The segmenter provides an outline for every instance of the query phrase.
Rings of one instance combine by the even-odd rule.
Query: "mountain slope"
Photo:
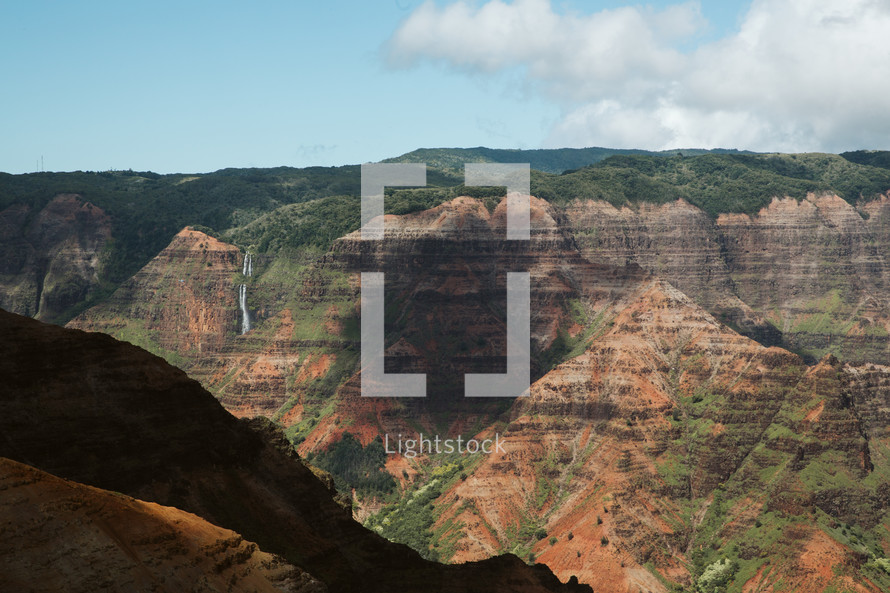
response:
[[[354,204],[333,199],[282,208],[231,233],[243,245],[265,245],[250,281],[239,277],[236,249],[222,248],[236,258],[217,276],[201,248],[168,265],[191,270],[190,286],[214,285],[200,305],[228,311],[230,328],[221,347],[198,354],[190,345],[201,335],[181,317],[163,315],[171,304],[193,310],[198,301],[171,300],[164,274],[143,274],[144,284],[114,305],[103,303],[78,320],[117,331],[154,314],[167,321],[153,330],[180,350],[181,363],[239,416],[266,415],[280,421],[292,442],[358,497],[361,519],[384,536],[409,544],[428,557],[461,562],[507,551],[548,564],[563,580],[574,574],[600,588],[659,591],[680,587],[708,590],[887,590],[888,510],[888,400],[886,273],[886,197],[868,200],[887,174],[828,155],[705,156],[676,158],[621,157],[561,176],[535,176],[556,203],[533,199],[533,240],[523,244],[502,241],[504,207],[489,199],[459,198],[387,219],[388,240],[370,244],[348,234],[321,253],[330,236],[313,243],[312,226]],[[472,402],[462,397],[463,373],[503,371],[504,270],[530,270],[532,277],[533,391],[529,401]],[[357,357],[359,271],[387,272],[387,370],[428,373],[430,390],[424,401],[369,400],[358,393]],[[419,433],[502,438],[508,453],[477,457],[384,455],[381,437]],[[255,325],[246,335],[235,335],[234,286],[246,281]],[[441,194],[397,190],[398,204],[424,205]],[[717,319],[767,343],[793,346],[802,356],[745,339]],[[850,367],[829,354],[865,364]]]
[[[36,208],[24,203],[14,204],[0,211],[0,306],[48,321],[66,321],[71,311],[97,293],[107,260],[106,248],[111,238],[111,220],[102,209],[82,200],[77,195],[59,194],[41,208]]]
[[[200,385],[155,356],[107,336],[51,326],[0,311],[0,377],[0,455],[29,464],[59,476],[188,511],[234,531],[314,575],[332,591],[429,591],[432,582],[439,591],[535,591],[560,590],[559,582],[544,568],[528,569],[516,558],[504,557],[465,566],[445,566],[425,561],[408,548],[392,544],[360,527],[332,498],[332,493],[299,461],[292,448],[268,422],[242,422],[228,414]]]
[[[187,359],[217,353],[238,329],[237,300],[233,287],[236,276],[241,269],[241,254],[237,248],[188,227],[176,234],[170,244],[137,273],[125,282],[102,303],[105,314],[101,319],[81,315],[70,323],[71,327],[108,333],[162,355],[170,362],[182,366]]]
[[[3,527],[3,537],[0,541],[0,589],[5,591],[91,593],[101,590],[117,591],[200,592],[230,591],[320,593],[328,589],[309,575],[258,548],[235,533],[215,526],[191,514],[60,479],[25,465],[0,457],[0,523]]]
[[[834,587],[876,591],[890,585],[883,570],[867,563],[886,557],[888,505],[882,494],[890,486],[885,439],[865,429],[863,409],[846,404],[849,378],[861,372],[830,360],[808,370],[796,356],[777,348],[766,349],[719,326],[673,288],[655,283],[616,317],[610,330],[590,344],[586,352],[551,371],[533,386],[530,400],[516,403],[500,436],[506,453],[485,456],[467,477],[452,484],[436,501],[438,516],[433,529],[440,541],[461,532],[454,559],[472,559],[503,550],[530,554],[560,574],[571,573],[598,589],[607,586],[666,591],[671,581],[690,587],[703,584],[707,568],[724,561],[732,568],[729,591],[755,583],[784,590],[821,591]],[[851,567],[838,573],[810,574],[805,570],[809,548],[828,551],[821,562]],[[886,392],[872,391],[867,405],[887,409]],[[887,380],[890,368],[870,370]]]
[[[618,265],[634,262],[671,282],[715,315],[766,345],[782,345],[800,352],[812,362],[829,352],[851,362],[890,362],[890,260],[886,259],[890,202],[886,196],[859,204],[858,209],[834,194],[808,195],[803,200],[775,199],[756,214],[722,214],[713,221],[704,212],[682,200],[658,206],[642,204],[635,208],[618,208],[600,201],[576,201],[566,209],[568,224],[582,253],[590,260]]]

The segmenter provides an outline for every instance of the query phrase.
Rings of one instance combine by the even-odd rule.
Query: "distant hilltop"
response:
[[[421,148],[397,157],[384,160],[383,162],[422,162],[432,167],[448,170],[462,170],[463,164],[473,162],[514,163],[529,163],[531,168],[539,171],[556,174],[590,165],[616,155],[675,156],[694,156],[706,154],[758,154],[754,152],[734,149],[675,149],[659,151],[651,151],[640,149],[618,149],[598,147],[546,149],[499,149],[483,147],[473,148]]]

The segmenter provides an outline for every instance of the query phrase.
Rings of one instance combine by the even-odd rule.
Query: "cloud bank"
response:
[[[557,13],[548,0],[490,1],[480,4],[461,0],[440,7],[430,1],[420,6],[399,26],[385,48],[390,66],[410,67],[421,61],[435,61],[466,72],[484,74],[520,70],[525,87],[559,104],[564,112],[544,142],[545,146],[607,146],[661,149],[680,147],[732,147],[770,151],[839,151],[857,148],[890,148],[890,44],[886,41],[890,23],[890,0],[754,0],[736,32],[716,41],[696,43],[708,26],[697,2],[680,3],[659,11],[642,6],[627,6],[586,15]]]

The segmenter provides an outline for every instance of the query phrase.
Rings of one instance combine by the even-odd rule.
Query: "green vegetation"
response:
[[[295,249],[303,247],[319,247],[325,250],[338,238],[358,228],[360,224],[361,208],[359,197],[355,195],[325,197],[303,203],[286,205],[259,217],[248,224],[231,230],[225,234],[225,239],[237,244],[254,246],[260,253],[278,253],[286,248]]]
[[[713,563],[707,567],[699,578],[696,583],[696,590],[702,593],[720,593],[726,590],[726,586],[732,579],[739,568],[738,562],[724,558]]]
[[[506,530],[505,547],[501,552],[509,552],[519,557],[526,557],[532,554],[531,550],[538,542],[546,537],[547,533],[543,526],[544,521],[542,517],[522,511],[521,510],[518,524],[507,526]]]
[[[524,150],[520,149],[495,149],[483,147],[474,148],[449,148],[419,149],[394,158],[387,159],[383,162],[423,162],[443,173],[462,178],[464,163],[490,162],[495,163],[529,163],[531,169],[549,173],[561,173],[590,165],[616,155],[676,156],[681,154],[688,156],[713,153],[718,154],[753,154],[746,151],[719,149],[712,150],[694,149],[670,150],[657,152],[638,149],[615,149],[598,147]]]
[[[291,251],[307,247],[314,247],[326,250],[339,238],[360,228],[361,206],[359,194],[324,197],[303,203],[286,205],[260,216],[246,225],[228,230],[222,235],[225,240],[241,245],[250,245],[262,253],[278,253],[286,249]],[[387,187],[384,203],[384,213],[400,215],[432,208],[457,197],[466,195],[482,200],[491,211],[496,206],[504,192],[503,188],[479,187],[467,187],[459,185],[408,190]]]
[[[375,515],[369,518],[365,525],[390,540],[408,545],[430,560],[449,559],[454,552],[454,545],[459,537],[459,532],[455,533],[454,525],[446,526],[433,532],[432,527],[437,516],[433,502],[457,479],[464,466],[460,461],[446,462],[440,465],[428,467],[428,474],[417,484],[422,484],[418,489],[405,491],[398,502],[383,509]],[[446,458],[455,456],[440,456]]]
[[[389,540],[408,545],[417,551],[424,557],[431,560],[438,560],[440,554],[430,547],[433,536],[431,529],[435,520],[433,501],[441,495],[439,480],[433,479],[422,487],[400,501],[397,505],[388,507],[367,521],[366,526],[376,531]]]
[[[867,578],[883,589],[890,580],[885,568],[884,534],[887,517],[880,493],[886,490],[887,476],[882,466],[863,474],[857,452],[865,442],[827,440],[810,430],[807,415],[824,403],[823,415],[837,415],[839,421],[849,412],[826,401],[826,395],[840,393],[842,377],[828,374],[815,385],[800,366],[783,369],[785,388],[762,386],[755,405],[764,423],[752,422],[747,411],[753,400],[739,399],[715,385],[704,384],[690,393],[679,390],[679,405],[669,415],[675,439],[653,461],[666,488],[675,495],[669,523],[676,533],[688,533],[693,591],[737,593],[752,578],[799,556],[802,542],[808,541],[818,529],[846,548],[859,564],[839,566],[835,574],[841,577]],[[673,362],[680,373],[696,368],[695,356]],[[869,443],[873,456],[883,458],[887,450],[877,439]],[[679,487],[689,480],[690,490]],[[711,455],[718,463],[708,462]]]
[[[149,172],[120,171],[57,173],[39,173],[19,175],[0,173],[0,212],[12,204],[27,204],[33,217],[57,195],[69,193],[82,195],[83,199],[103,209],[111,218],[113,240],[103,261],[100,289],[90,302],[71,310],[71,315],[104,298],[122,281],[136,272],[168,244],[172,237],[185,226],[195,225],[212,234],[249,223],[260,215],[286,204],[304,202],[332,195],[360,195],[360,172],[358,166],[322,168],[226,169],[207,174],[185,175],[161,175]]]
[[[379,437],[364,447],[352,434],[347,432],[340,441],[335,443],[328,449],[307,457],[307,461],[333,475],[337,488],[342,492],[348,492],[354,488],[359,495],[366,496],[387,495],[396,490],[396,481],[383,469],[386,459],[386,455],[382,441]]]
[[[364,524],[388,539],[411,546],[426,558],[447,562],[453,557],[459,543],[465,536],[461,523],[453,518],[465,512],[476,515],[492,534],[496,532],[480,515],[479,511],[471,500],[462,500],[458,508],[452,508],[452,518],[440,520],[443,509],[436,507],[436,501],[459,482],[481,462],[480,456],[453,454],[434,454],[421,463],[414,466],[421,474],[399,494],[384,498],[385,506]],[[531,547],[527,545],[521,555],[525,556]],[[533,536],[529,531],[525,539]]]
[[[145,324],[144,320],[130,320],[127,325],[119,329],[116,335],[117,339],[119,339],[140,347],[165,359],[169,364],[181,367],[185,361],[183,357],[175,352],[161,348],[152,334],[145,329]]]
[[[855,323],[858,306],[844,303],[840,289],[835,289],[827,294],[811,307],[817,313],[806,317],[798,318],[790,331],[797,333],[830,334],[842,336],[847,334]]]
[[[593,316],[593,311],[589,311],[581,300],[571,299],[562,304],[565,312],[565,323],[557,328],[557,335],[548,348],[536,356],[543,371],[547,372],[563,362],[583,353],[591,339],[600,334],[607,329],[608,323],[602,310]],[[580,327],[573,336],[569,331],[574,324]]]
[[[856,164],[836,155],[814,153],[787,155],[709,154],[693,157],[613,156],[594,165],[560,175],[535,174],[532,178],[532,194],[558,204],[577,199],[592,199],[603,200],[617,206],[642,202],[664,203],[683,198],[713,216],[726,212],[754,213],[768,204],[774,196],[788,196],[801,199],[809,192],[834,192],[853,204],[862,197],[870,197],[890,188],[890,170]]]
[[[890,169],[890,151],[878,150],[860,150],[856,151],[842,153],[839,155],[850,161],[858,164]]]

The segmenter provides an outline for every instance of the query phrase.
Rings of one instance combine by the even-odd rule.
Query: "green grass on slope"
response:
[[[889,513],[876,504],[887,487],[888,469],[880,464],[864,476],[858,468],[858,439],[838,434],[836,444],[822,439],[808,428],[807,413],[828,396],[823,421],[830,424],[852,418],[852,412],[831,402],[830,397],[843,388],[838,378],[830,376],[814,384],[805,380],[781,397],[781,406],[755,445],[726,479],[697,503],[706,510],[698,523],[690,524],[692,569],[696,580],[695,591],[740,592],[745,583],[763,569],[770,580],[770,570],[781,574],[798,556],[813,531],[820,531],[847,548],[847,555],[861,559],[861,565],[839,566],[835,572],[838,579],[832,586],[843,583],[843,577],[868,578],[885,590],[890,583],[890,565],[884,545]],[[745,427],[741,424],[726,424],[726,434],[731,436]],[[688,458],[687,474],[695,470],[696,458]],[[708,405],[703,412],[705,416],[722,414]],[[682,425],[693,421],[694,413],[678,419]],[[778,580],[774,585],[780,590],[789,585]],[[707,405],[707,396],[696,405]],[[872,447],[881,445],[873,440]]]
[[[328,249],[335,240],[359,228],[361,216],[361,206],[360,197],[356,195],[339,195],[317,199],[303,203],[286,205],[260,216],[246,225],[228,230],[222,235],[224,239],[240,245],[249,246],[262,253],[278,253],[285,249],[300,249],[308,247]],[[482,200],[491,211],[496,206],[503,194],[503,188],[469,187],[458,185],[449,187],[432,187],[412,190],[387,188],[384,206],[385,213],[401,215],[433,208],[456,197],[466,195]]]
[[[421,473],[420,479],[411,484],[392,501],[367,520],[364,525],[390,540],[408,545],[428,559],[447,561],[454,555],[456,543],[463,535],[453,522],[448,522],[433,530],[433,526],[442,511],[434,506],[434,502],[457,482],[464,479],[478,461],[456,453],[432,455],[427,465],[417,467]]]

